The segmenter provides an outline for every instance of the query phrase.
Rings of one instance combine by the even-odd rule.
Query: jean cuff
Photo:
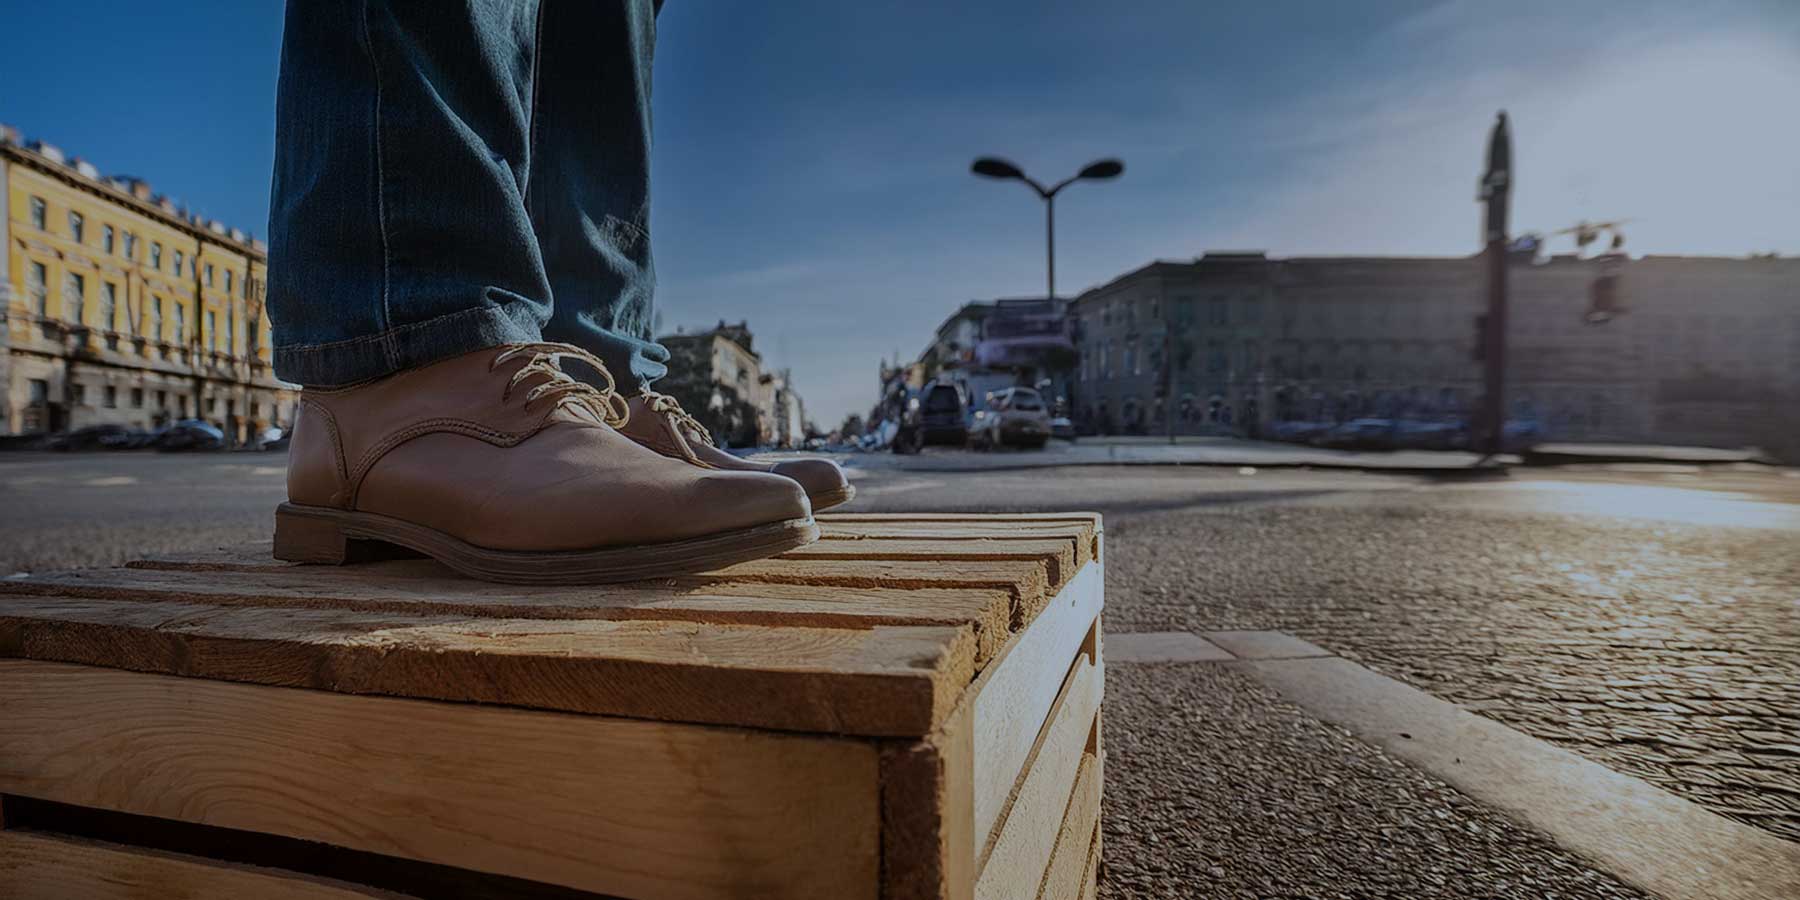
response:
[[[375,335],[318,344],[277,346],[274,351],[274,373],[282,380],[311,387],[339,387],[376,379],[401,371],[502,344],[541,341],[541,314],[528,302],[516,301],[461,311],[389,329]]]

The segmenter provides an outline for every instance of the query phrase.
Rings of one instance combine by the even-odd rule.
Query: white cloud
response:
[[[1374,47],[1372,56],[1424,57],[1425,63],[1376,69],[1370,79],[1280,109],[1258,126],[1258,138],[1268,149],[1296,151],[1298,165],[1219,236],[1226,242],[1257,246],[1283,253],[1464,253],[1476,250],[1478,210],[1473,197],[1494,110],[1508,109],[1515,147],[1514,230],[1552,230],[1582,219],[1629,218],[1629,251],[1739,255],[1755,250],[1800,251],[1800,165],[1800,120],[1785,111],[1800,92],[1800,46],[1776,33],[1745,24],[1696,28],[1689,20],[1650,26],[1597,21],[1588,40],[1568,39],[1580,21],[1491,17],[1505,5],[1450,4],[1394,28]]]

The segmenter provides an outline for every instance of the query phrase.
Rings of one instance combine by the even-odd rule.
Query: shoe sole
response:
[[[481,580],[521,584],[595,584],[642,580],[702,572],[775,555],[816,542],[820,530],[810,517],[786,520],[748,528],[669,542],[566,551],[505,551],[480,547],[428,527],[378,514],[282,503],[277,509],[273,556],[296,563],[342,565],[362,557],[358,543],[373,541],[396,545],[424,554],[463,575]]]
[[[853,499],[856,493],[854,485],[847,485],[841,488],[821,492],[809,495],[809,502],[813,511],[817,512],[832,508],[846,503]]]

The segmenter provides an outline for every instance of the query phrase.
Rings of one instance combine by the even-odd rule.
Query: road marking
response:
[[[82,483],[86,486],[103,487],[132,485],[140,483],[137,478],[130,476],[107,476],[88,479]]]

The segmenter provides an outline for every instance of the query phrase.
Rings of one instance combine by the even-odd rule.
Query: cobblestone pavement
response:
[[[1450,493],[1364,495],[1352,506],[1340,501],[1116,517],[1108,522],[1109,625],[1114,631],[1260,627],[1288,631],[1453,702],[1675,792],[1730,817],[1800,841],[1800,539],[1793,530],[1734,528],[1496,512],[1471,513]]]
[[[1642,898],[1646,896],[1437,780],[1281,701],[1277,694],[1225,665],[1108,665],[1104,739],[1107,756],[1103,825],[1105,866],[1101,898],[1531,898]]]

